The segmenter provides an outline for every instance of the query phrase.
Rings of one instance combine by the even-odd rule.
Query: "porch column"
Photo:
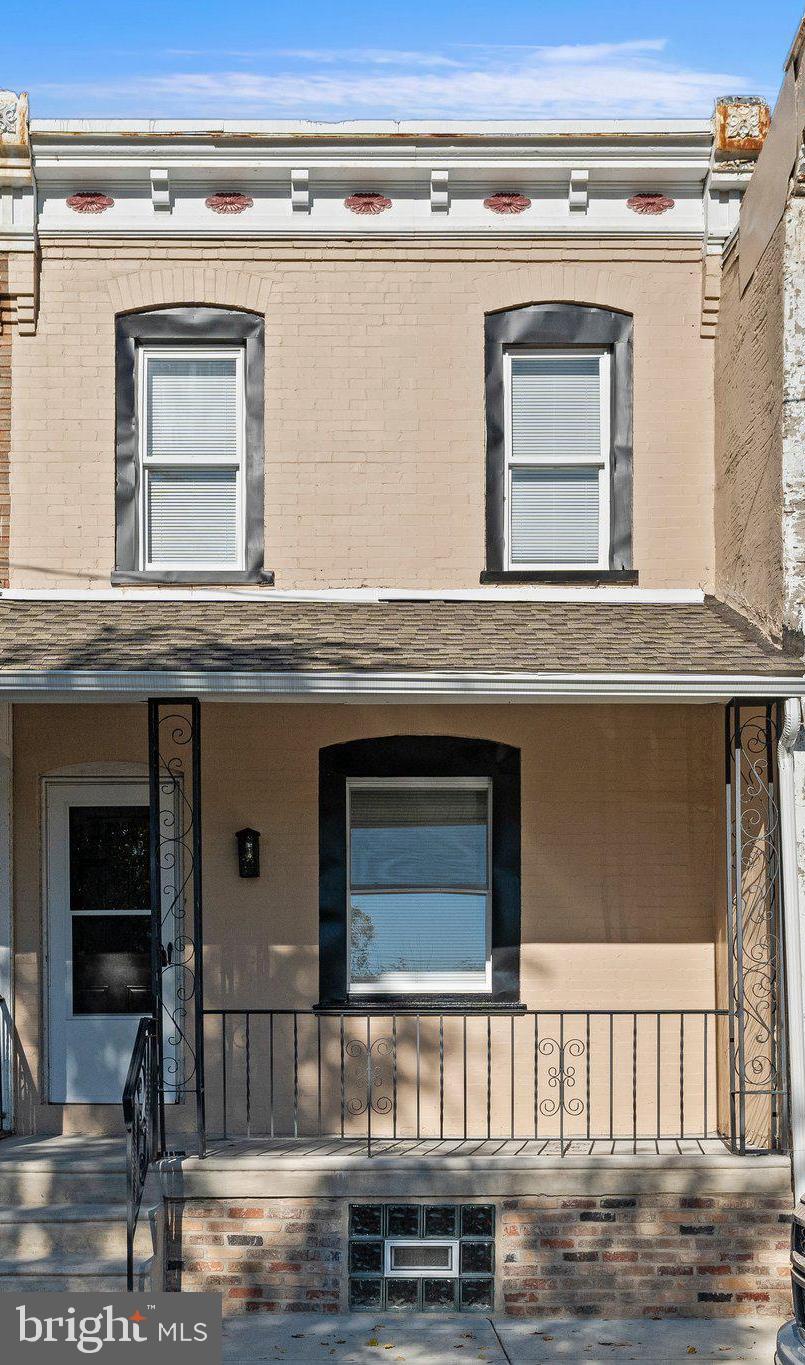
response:
[[[805,914],[805,732],[801,699],[788,699],[784,707],[784,721],[779,742],[779,776],[782,864],[784,895],[786,983],[788,1003],[788,1046],[790,1085],[790,1115],[794,1193],[797,1200],[805,1195],[805,924],[802,919]]]
[[[786,1150],[788,1131],[784,951],[778,751],[783,715],[782,704],[766,700],[742,699],[731,702],[726,711],[727,872],[727,960],[729,991],[730,1130],[733,1148],[742,1154]]]
[[[182,1104],[192,1095],[195,1099],[199,1156],[205,1154],[206,1140],[204,1068],[201,797],[201,729],[199,700],[194,698],[152,698],[148,703],[152,941],[152,975],[157,1035],[158,1075],[158,1146],[166,1148],[166,1105]]]

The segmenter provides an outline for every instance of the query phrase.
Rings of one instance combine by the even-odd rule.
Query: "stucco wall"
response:
[[[714,942],[722,855],[722,718],[719,707],[382,707],[210,705],[203,710],[206,991],[208,1005],[310,1007],[318,991],[318,754],[320,746],[375,734],[432,733],[478,736],[521,746],[522,755],[522,998],[529,1006],[548,1009],[709,1008],[715,1004]],[[41,835],[42,777],[79,763],[142,762],[147,751],[144,707],[54,706],[15,707],[15,938],[18,1026],[34,1094],[43,1086],[40,984],[42,974]],[[237,876],[233,832],[247,824],[262,831],[262,877],[246,882]],[[34,1112],[32,1122],[58,1128],[61,1111]],[[88,1116],[74,1112],[67,1121],[79,1129]],[[117,1110],[105,1117],[114,1126],[120,1121]]]
[[[181,244],[137,242],[50,242],[44,239],[38,335],[18,338],[14,352],[12,587],[107,585],[114,562],[114,318],[117,311],[164,304],[213,303],[255,308],[266,315],[266,564],[282,587],[379,585],[473,587],[484,565],[483,319],[486,311],[537,301],[568,300],[602,305],[634,313],[634,551],[642,585],[713,586],[712,342],[700,337],[701,258],[699,244],[658,240],[449,243],[272,242]]]
[[[758,624],[767,634],[780,639],[784,598],[782,524],[782,429],[784,388],[783,355],[783,267],[785,224],[780,222],[743,297],[740,293],[737,255],[733,254],[725,264],[716,344],[715,531],[716,569],[715,594]]]

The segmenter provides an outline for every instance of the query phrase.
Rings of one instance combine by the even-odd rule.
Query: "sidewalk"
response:
[[[772,1365],[777,1324],[774,1320],[747,1321],[686,1319],[676,1321],[489,1319],[473,1315],[389,1315],[353,1314],[328,1317],[311,1314],[254,1314],[224,1321],[224,1361],[229,1365],[247,1365],[251,1362],[275,1361],[288,1365],[311,1365],[315,1362],[405,1362],[409,1365],[440,1365],[444,1362],[483,1362],[487,1365],[529,1365],[560,1361],[561,1365],[602,1365],[606,1362],[647,1361],[655,1365],[676,1365],[690,1361],[720,1361],[727,1365],[742,1362]]]

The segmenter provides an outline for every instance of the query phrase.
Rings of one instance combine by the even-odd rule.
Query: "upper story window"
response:
[[[243,311],[183,306],[118,317],[116,332],[116,469],[116,564],[113,581],[219,584],[273,581],[263,568],[264,504],[264,319]]]
[[[142,347],[139,351],[140,383],[140,569],[145,570],[243,569],[245,536],[243,482],[244,432],[243,348],[170,348]]]
[[[559,303],[530,305],[488,315],[485,328],[487,452],[486,485],[486,565],[481,581],[586,581],[637,581],[632,561],[632,320],[629,315],[591,306]]]
[[[506,500],[507,569],[576,569],[609,567],[610,359],[608,351],[579,348],[559,351],[533,349],[511,350],[506,352]]]

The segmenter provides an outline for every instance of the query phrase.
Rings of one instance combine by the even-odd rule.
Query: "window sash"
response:
[[[459,992],[463,994],[489,994],[492,980],[491,950],[492,806],[492,785],[489,779],[463,778],[354,778],[348,780],[346,794],[347,884],[346,916],[347,988],[349,996],[366,996],[400,994],[413,991],[419,994],[439,994],[447,992]],[[351,798],[352,790],[359,789],[465,789],[485,792],[487,800],[486,847],[486,881],[478,886],[423,886],[352,887],[352,833]],[[373,982],[352,981],[352,897],[416,895],[465,896],[476,895],[485,897],[485,967],[483,975],[458,969],[454,971],[399,971],[385,972]]]
[[[610,352],[604,347],[578,347],[560,349],[548,347],[514,347],[504,352],[505,456],[504,502],[505,566],[508,571],[607,569],[609,564],[610,516],[610,418],[611,376]],[[512,361],[516,358],[541,357],[576,358],[581,355],[595,356],[598,360],[600,405],[600,455],[594,458],[585,454],[564,453],[559,454],[515,453],[513,447],[513,386]],[[514,556],[512,526],[512,469],[566,469],[575,468],[598,469],[598,531],[596,560],[526,560]]]
[[[243,346],[142,346],[138,348],[137,400],[138,410],[138,520],[139,568],[144,571],[171,572],[182,571],[239,571],[245,567],[245,506],[244,475],[245,453],[245,379]],[[236,449],[232,455],[221,453],[215,455],[191,454],[149,455],[148,450],[148,364],[153,359],[206,359],[217,360],[229,357],[235,359]],[[225,560],[180,558],[160,559],[150,557],[149,514],[149,476],[154,473],[170,474],[180,479],[184,474],[189,480],[196,471],[234,471],[236,483],[235,502],[235,524],[236,552],[234,558]]]

